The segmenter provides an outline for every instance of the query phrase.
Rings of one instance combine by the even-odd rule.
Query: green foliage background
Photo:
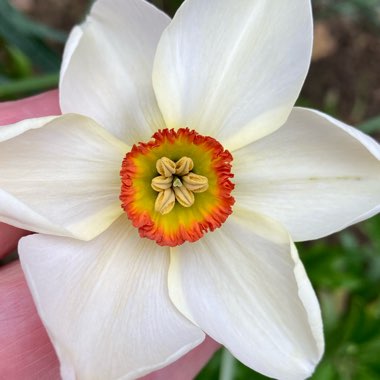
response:
[[[367,380],[380,379],[380,217],[378,216],[325,239],[298,245],[300,255],[319,298],[322,307],[326,341],[326,353],[312,380]],[[63,44],[67,36],[67,31],[57,30],[33,20],[17,10],[6,0],[0,0],[0,100],[7,100],[21,97],[57,86],[59,69]],[[314,0],[316,17],[321,19],[342,16],[362,25],[380,39],[380,0],[352,0],[346,1]],[[265,379],[265,377],[256,373],[230,357],[226,352],[219,351],[199,375],[197,380],[222,379]],[[337,117],[342,118],[334,103],[327,98],[320,99],[319,104],[303,95],[298,103],[321,109]],[[380,116],[372,115],[368,120],[359,120],[359,128],[379,138],[380,134]],[[173,15],[182,0],[152,0],[158,7]],[[77,23],[84,15],[78,15]]]

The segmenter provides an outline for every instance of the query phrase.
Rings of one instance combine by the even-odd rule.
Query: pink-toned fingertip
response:
[[[30,233],[29,231],[26,231],[0,222],[0,258],[2,258],[16,249],[19,239],[24,236]]]
[[[0,103],[0,125],[8,125],[25,119],[53,115],[57,115],[61,114],[58,97],[58,90],[53,90],[37,95],[19,100]]]
[[[56,355],[45,330],[37,314],[34,304],[27,286],[19,263],[15,262],[0,269],[0,355],[0,379],[22,380],[26,379],[33,380],[57,380],[60,378],[59,373],[59,364]]]
[[[178,360],[170,365],[141,378],[140,380],[165,380],[169,379],[184,380],[190,380],[194,378],[213,356],[213,354],[222,346],[209,337],[206,336],[206,338],[203,343],[198,346]]]

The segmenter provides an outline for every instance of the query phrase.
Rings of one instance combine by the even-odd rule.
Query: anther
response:
[[[161,157],[163,158],[158,159],[156,163],[156,168],[159,174],[166,177],[170,177],[171,175],[175,174],[176,170],[176,164],[170,159],[166,157]]]
[[[176,162],[176,175],[182,176],[186,175],[193,169],[194,165],[193,161],[191,158],[184,156]]]
[[[160,214],[164,215],[170,212],[174,207],[176,198],[174,193],[172,189],[170,188],[159,192],[155,202],[155,211],[160,213]]]
[[[189,190],[195,193],[200,193],[206,191],[208,188],[208,181],[207,177],[193,173],[189,173],[188,175],[182,177],[182,182],[185,187]]]
[[[163,191],[170,188],[172,185],[173,178],[170,176],[171,177],[166,177],[162,175],[160,176],[158,176],[152,179],[151,186],[155,191]]]
[[[175,199],[184,207],[190,207],[193,205],[195,200],[193,192],[192,192],[185,187],[186,186],[182,186],[180,187],[175,187],[173,188],[175,195]]]

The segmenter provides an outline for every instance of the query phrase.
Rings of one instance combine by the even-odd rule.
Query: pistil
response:
[[[165,156],[156,161],[156,167],[157,171],[160,175],[152,179],[151,186],[158,194],[155,204],[155,211],[163,215],[169,213],[174,208],[176,200],[181,206],[188,208],[192,206],[195,202],[195,198],[194,193],[200,193],[206,191],[208,188],[208,179],[204,176],[193,173],[194,164],[192,159],[185,156],[175,162]]]

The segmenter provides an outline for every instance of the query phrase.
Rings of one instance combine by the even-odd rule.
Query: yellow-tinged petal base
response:
[[[230,180],[233,176],[231,172],[232,155],[223,148],[221,144],[211,137],[199,135],[196,131],[182,128],[176,131],[167,129],[160,130],[154,134],[151,141],[133,146],[131,152],[127,153],[122,163],[121,174],[122,183],[120,199],[124,210],[135,227],[139,230],[140,236],[154,240],[161,246],[176,246],[187,242],[193,242],[201,238],[203,234],[221,226],[231,213],[234,199],[231,195],[234,186]],[[175,163],[183,157],[191,157],[193,164],[192,173],[206,177],[208,181],[208,187],[206,191],[194,194],[195,199],[192,207],[184,207],[177,201],[171,212],[163,215],[155,210],[155,204],[157,197],[157,192],[151,186],[152,180],[161,174],[157,171],[156,162],[163,157],[167,157]]]

